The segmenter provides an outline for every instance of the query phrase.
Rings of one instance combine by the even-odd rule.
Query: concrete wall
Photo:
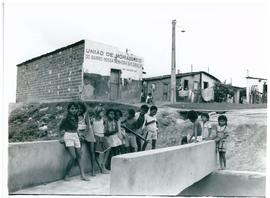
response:
[[[111,184],[110,193],[113,195],[178,195],[183,190],[194,183],[198,181],[216,169],[216,164],[215,141],[206,141],[208,142],[195,143],[179,146],[165,148],[141,152],[118,156],[112,159]]]
[[[8,185],[9,193],[26,187],[42,184],[49,182],[58,180],[63,178],[64,171],[66,167],[67,163],[69,159],[69,155],[65,149],[64,145],[59,143],[56,139],[56,141],[47,141],[19,143],[10,143],[8,150]],[[86,171],[90,171],[91,167],[88,152],[84,152],[86,149],[85,145],[83,145],[83,150],[84,153],[83,158],[85,166]],[[79,169],[77,167],[72,170],[72,175],[79,174]]]
[[[17,85],[16,102],[29,102],[52,101],[62,99],[79,99],[80,95],[80,91],[82,84],[82,67],[84,55],[84,42],[78,42],[78,43],[62,49],[57,50],[48,54],[46,54],[28,61],[17,66]]]
[[[256,172],[238,171],[234,171],[227,170],[223,171],[216,171],[207,176],[198,182],[189,187],[183,191],[178,195],[183,196],[247,196],[251,197],[260,196],[265,196],[265,187],[266,179],[265,174]]]

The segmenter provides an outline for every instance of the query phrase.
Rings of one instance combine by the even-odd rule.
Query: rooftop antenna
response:
[[[193,72],[193,65],[191,63],[191,72]]]

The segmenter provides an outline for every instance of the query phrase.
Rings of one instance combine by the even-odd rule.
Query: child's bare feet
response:
[[[70,177],[66,176],[64,177],[64,181],[70,181]]]
[[[105,168],[103,169],[102,170],[102,174],[109,174],[111,172]]]
[[[81,180],[86,181],[90,181],[90,179],[85,176],[81,176]]]

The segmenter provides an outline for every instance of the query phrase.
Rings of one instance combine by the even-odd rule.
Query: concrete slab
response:
[[[109,195],[110,187],[110,174],[97,174],[97,176],[93,177],[87,176],[91,180],[89,181],[82,181],[79,176],[71,177],[71,180],[69,181],[60,180],[58,181],[46,184],[28,188],[11,193],[10,195]]]

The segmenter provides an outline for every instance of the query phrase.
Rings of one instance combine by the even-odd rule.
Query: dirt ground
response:
[[[230,133],[228,140],[227,163],[227,169],[265,172],[266,166],[266,144],[267,122],[267,109],[243,109],[239,110],[233,110],[224,112],[228,119],[228,126]],[[163,106],[160,108],[157,116],[160,123],[160,130],[158,142],[158,148],[177,145],[180,145],[181,137],[192,131],[191,130],[191,123],[183,118],[180,113],[182,110]],[[219,114],[214,111],[210,111],[210,121],[213,126],[213,130],[216,127]]]
[[[265,172],[266,166],[266,147],[267,119],[267,110],[265,104],[259,105],[255,105],[229,104],[225,103],[221,104],[209,104],[184,103],[171,106],[164,104],[158,104],[159,108],[157,116],[159,124],[159,132],[157,148],[180,145],[182,137],[191,131],[191,123],[185,119],[183,112],[192,109],[209,112],[210,117],[210,121],[213,125],[213,129],[217,124],[217,118],[221,112],[217,113],[218,109],[228,117],[228,126],[230,130],[230,136],[228,140],[227,163],[227,168],[234,170],[241,170]],[[64,116],[67,103],[51,103],[47,104],[37,104],[19,105],[11,106],[9,117],[9,142],[19,142],[45,140],[59,139],[58,132],[58,125],[60,121]],[[125,116],[127,109],[131,108],[137,110],[141,103],[134,106],[124,104],[112,103],[103,103],[104,108],[116,108],[122,110]],[[90,109],[99,104],[99,102],[87,102],[87,105]],[[39,129],[42,123],[46,124],[48,130],[44,131]]]

